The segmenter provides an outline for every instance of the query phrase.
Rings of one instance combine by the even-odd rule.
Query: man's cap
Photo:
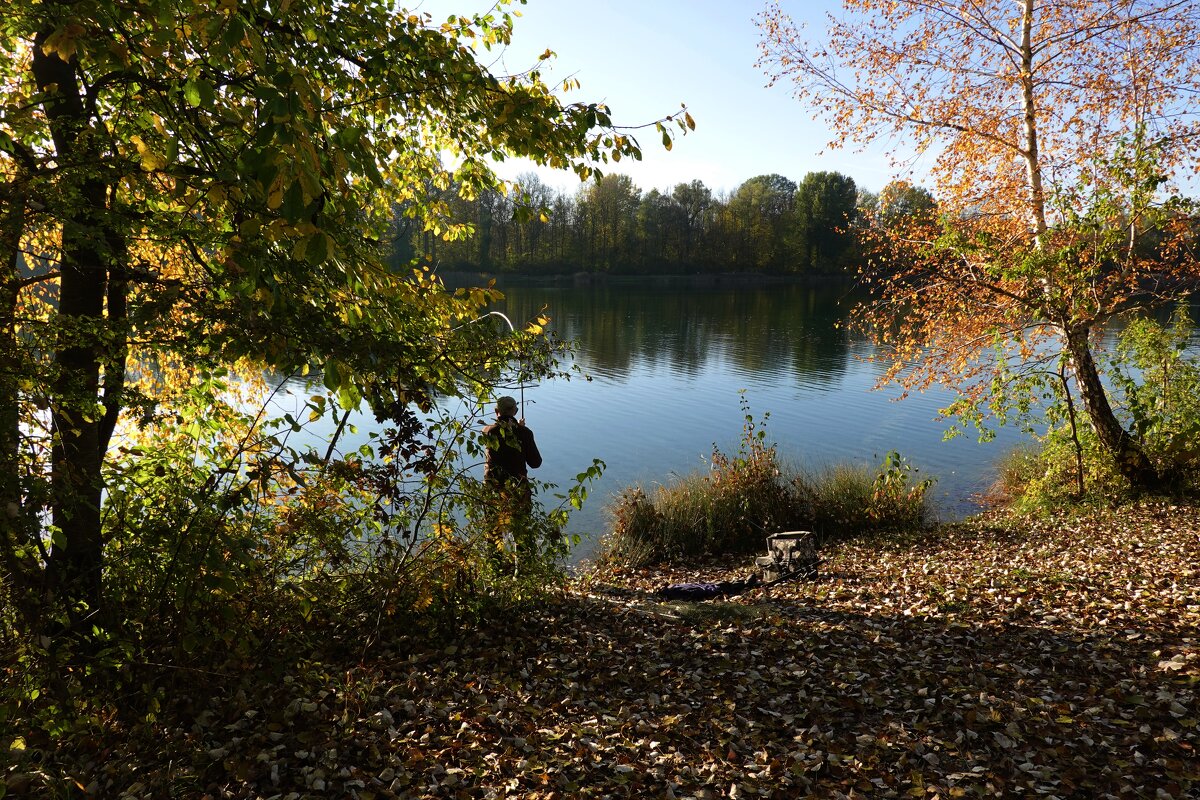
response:
[[[504,415],[516,415],[518,408],[518,403],[512,396],[502,396],[497,399],[495,409],[497,414]]]

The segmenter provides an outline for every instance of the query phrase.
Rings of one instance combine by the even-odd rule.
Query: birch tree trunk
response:
[[[1089,421],[1101,445],[1110,456],[1120,472],[1138,490],[1153,490],[1161,485],[1162,479],[1138,441],[1120,424],[1110,403],[1091,350],[1089,330],[1086,326],[1069,327],[1065,333],[1065,344]]]

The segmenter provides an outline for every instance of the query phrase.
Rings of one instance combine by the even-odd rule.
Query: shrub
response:
[[[744,401],[745,420],[738,452],[731,457],[714,446],[710,469],[657,488],[652,499],[641,486],[626,488],[609,509],[613,524],[609,535],[601,544],[598,560],[627,564],[645,564],[683,556],[749,552],[761,549],[766,534],[801,524],[803,515],[778,465],[775,445],[767,445],[765,430],[755,422]]]
[[[714,447],[710,469],[657,487],[650,496],[641,485],[624,489],[609,508],[612,524],[610,533],[601,543],[596,557],[599,562],[635,566],[681,557],[762,551],[768,534],[789,530],[811,530],[823,541],[846,538],[870,531],[894,530],[924,526],[930,515],[926,494],[933,480],[914,481],[915,468],[895,452],[890,452],[877,472],[838,464],[813,475],[786,475],[779,465],[775,446],[767,444],[765,431],[747,412],[738,453],[730,457]]]
[[[1131,319],[1120,335],[1109,363],[1118,415],[1148,455],[1163,480],[1163,491],[1181,494],[1194,493],[1200,485],[1200,361],[1187,353],[1193,327],[1184,304],[1175,310],[1169,327],[1148,318]],[[1105,454],[1090,427],[1078,420],[1074,436],[1060,404],[1052,418],[1059,421],[1040,440],[1038,447],[1015,450],[1001,460],[992,493],[996,500],[1023,514],[1059,510],[1065,506],[1114,506],[1134,499],[1133,489]]]
[[[1120,414],[1167,482],[1177,488],[1194,480],[1200,469],[1200,359],[1188,351],[1195,328],[1184,302],[1175,308],[1168,326],[1146,317],[1132,319],[1119,336],[1113,359],[1112,370]]]
[[[794,491],[801,497],[811,529],[820,541],[848,539],[865,533],[919,529],[929,524],[932,515],[927,492],[934,483],[933,479],[916,479],[917,469],[897,452],[891,450],[874,473],[866,467],[840,464],[830,466],[814,474],[803,474],[793,478]]]
[[[401,406],[385,416],[394,426],[370,437],[370,444],[337,458],[333,442],[291,446],[287,438],[301,439],[301,424],[290,414],[278,421],[245,410],[226,375],[196,375],[195,384],[163,414],[147,417],[124,433],[111,461],[105,510],[106,564],[103,613],[20,593],[0,569],[0,729],[20,730],[31,752],[72,749],[62,743],[77,733],[156,717],[163,702],[206,692],[205,682],[219,675],[270,675],[303,658],[316,662],[348,651],[357,656],[380,640],[459,633],[463,623],[525,605],[562,585],[566,507],[583,505],[586,482],[600,476],[599,462],[579,475],[556,509],[535,502],[527,525],[532,546],[516,571],[499,569],[480,524],[488,501],[470,472],[480,454],[476,418],[460,419],[447,412],[435,423]],[[312,422],[333,410],[333,403],[317,395],[304,410]],[[11,744],[0,732],[0,752]],[[544,497],[553,486],[538,482]]]
[[[1098,506],[1119,504],[1131,498],[1131,487],[1107,457],[1103,458],[1097,438],[1086,428],[1078,429],[1078,442],[1067,428],[1055,428],[1041,439],[1039,446],[1018,448],[1002,457],[997,466],[997,477],[990,493],[994,501],[1020,514],[1050,512],[1069,506]]]

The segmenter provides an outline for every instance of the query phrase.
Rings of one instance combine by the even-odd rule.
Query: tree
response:
[[[822,171],[806,175],[796,190],[792,224],[789,233],[793,238],[797,261],[796,268],[830,272],[840,267],[844,255],[855,240],[850,229],[857,215],[857,188],[852,178],[835,172]]]
[[[756,270],[781,268],[784,256],[782,243],[785,224],[793,206],[796,184],[786,177],[776,174],[754,176],[741,184],[729,201],[727,207],[733,260],[740,269]]]
[[[506,260],[509,245],[508,240],[514,213],[514,207],[506,193],[499,191],[485,191],[476,199],[475,242],[477,249],[477,262],[482,269],[491,271],[497,263],[502,265]]]
[[[903,179],[890,181],[879,194],[876,200],[874,215],[877,222],[886,227],[903,222],[910,223],[927,224],[935,220],[938,208],[936,200],[928,190]]]
[[[887,263],[893,270],[898,264],[909,263],[901,249],[893,246],[896,242],[905,242],[910,236],[919,236],[936,225],[938,218],[938,205],[932,194],[926,189],[903,179],[897,179],[888,183],[877,195],[866,197],[860,195],[857,241],[860,246],[859,260],[881,265]]]
[[[636,215],[640,200],[640,192],[627,174],[609,174],[599,177],[582,190],[578,205],[587,236],[588,262],[595,270],[606,271],[629,267],[633,254],[633,244],[636,233]]]
[[[1125,428],[1110,402],[1096,366],[1094,333],[1116,314],[1172,300],[1196,285],[1198,270],[1191,235],[1178,214],[1159,215],[1155,207],[1179,208],[1178,182],[1196,169],[1200,122],[1193,98],[1200,84],[1198,7],[1178,0],[1041,0],[958,2],[947,0],[846,0],[842,17],[830,16],[821,42],[808,41],[778,5],[770,5],[760,18],[764,66],[774,80],[791,81],[799,98],[815,107],[837,132],[837,144],[893,137],[933,157],[932,173],[945,228],[908,231],[893,241],[902,263],[880,275],[875,300],[860,313],[893,360],[888,375],[912,388],[938,381],[960,389],[963,398],[951,410],[977,420],[986,410],[1003,414],[1058,371],[1045,362],[1059,359],[1072,370],[1091,426],[1114,465],[1138,488],[1152,487],[1161,477],[1138,439]],[[1147,252],[1138,241],[1154,227],[1158,245]]]
[[[640,268],[647,271],[660,270],[673,261],[678,262],[678,258],[672,258],[672,250],[678,250],[672,241],[680,239],[682,213],[670,196],[662,194],[658,189],[652,189],[643,195],[636,213],[637,225],[637,250],[636,259]]]
[[[714,201],[711,191],[701,180],[694,180],[689,183],[679,183],[673,188],[671,196],[681,212],[684,224],[682,245],[680,254],[682,265],[686,267],[691,263],[700,237],[711,225],[711,217]]]
[[[517,250],[511,254],[514,259],[529,264],[547,261],[546,248],[543,243],[550,220],[551,208],[555,200],[555,194],[552,188],[544,183],[535,173],[525,173],[517,178],[520,194],[515,206],[517,220],[516,231],[518,239]]]
[[[636,139],[613,128],[605,105],[562,103],[541,80],[537,68],[516,77],[493,76],[474,53],[508,43],[512,20],[503,0],[487,13],[442,22],[374,0],[353,4],[133,0],[127,3],[14,0],[0,22],[0,172],[5,177],[0,217],[0,331],[5,365],[0,376],[0,462],[6,571],[32,594],[45,589],[92,610],[100,604],[105,541],[102,531],[105,459],[113,432],[127,410],[151,411],[155,397],[139,396],[127,375],[130,358],[182,357],[195,369],[247,355],[284,373],[316,364],[349,406],[366,394],[378,401],[426,404],[435,393],[457,390],[452,325],[478,310],[488,293],[449,294],[423,275],[397,274],[384,266],[391,210],[397,206],[434,235],[452,236],[465,228],[448,220],[446,199],[433,192],[453,186],[464,199],[507,188],[488,166],[494,156],[518,155],[588,176],[598,161],[639,155]]]

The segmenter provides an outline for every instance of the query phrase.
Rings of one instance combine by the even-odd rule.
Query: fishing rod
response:
[[[501,311],[489,311],[482,315],[459,325],[451,329],[453,331],[481,321],[489,317],[494,316],[501,318],[508,326],[511,333],[515,335],[515,326],[509,317]],[[523,363],[521,352],[519,350],[517,354],[518,362],[518,370],[520,401],[520,407],[523,411],[525,405],[524,400],[524,386]]]

